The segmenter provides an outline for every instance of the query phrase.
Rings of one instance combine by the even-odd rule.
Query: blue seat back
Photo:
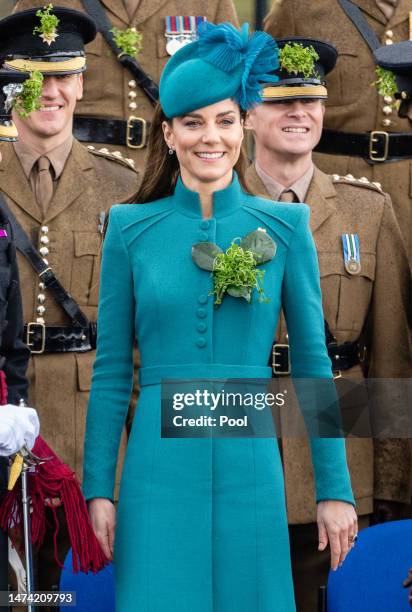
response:
[[[327,590],[327,612],[365,612],[377,610],[387,612],[410,612],[411,608],[408,602],[408,591],[402,585],[403,580],[407,577],[408,571],[412,564],[412,520],[404,520],[382,524],[364,529],[359,534],[357,543],[347,557],[342,567],[335,572],[330,571]]]
[[[97,574],[90,573],[86,574],[82,573],[74,574],[72,570],[72,553],[71,548],[65,560],[61,575],[59,587],[60,591],[76,591],[76,597],[76,612],[115,612],[115,600],[114,569],[112,564],[110,564]],[[62,612],[68,609],[64,606]]]

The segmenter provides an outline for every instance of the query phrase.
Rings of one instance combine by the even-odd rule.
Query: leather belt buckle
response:
[[[286,376],[291,374],[291,366],[290,359],[289,344],[274,343],[272,350],[272,369],[274,374],[278,376]]]
[[[41,354],[45,351],[46,335],[46,327],[44,323],[32,322],[27,324],[26,339],[26,343],[30,350],[32,354]],[[35,334],[37,330],[40,330],[41,336],[40,349],[31,348],[35,346],[35,342],[31,342],[31,336]]]
[[[127,119],[126,136],[126,144],[128,148],[135,149],[140,149],[145,147],[147,143],[147,138],[148,134],[147,123],[145,119],[141,117],[131,116]],[[132,131],[136,123],[141,123],[141,139],[139,144],[134,144],[134,137]]]
[[[384,131],[371,131],[369,139],[369,160],[377,162],[383,162],[387,160],[389,149],[389,134]],[[377,145],[377,148],[381,147],[383,151],[375,150],[375,145]],[[384,139],[381,142],[381,136]]]

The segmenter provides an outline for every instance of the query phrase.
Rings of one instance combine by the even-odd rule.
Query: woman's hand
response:
[[[91,521],[94,532],[106,557],[111,561],[113,560],[114,541],[116,518],[116,512],[114,504],[109,499],[103,498],[94,498],[88,502],[88,508]]]
[[[331,553],[331,567],[334,571],[342,564],[348,552],[354,545],[358,530],[357,518],[356,513],[352,504],[346,502],[335,500],[326,500],[318,503],[317,508],[317,519],[319,534],[319,543],[318,550],[321,551],[325,550],[329,541]]]

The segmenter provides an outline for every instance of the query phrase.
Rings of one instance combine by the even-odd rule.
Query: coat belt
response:
[[[202,380],[213,379],[270,379],[272,375],[271,367],[261,366],[230,364],[213,364],[191,363],[188,364],[167,364],[155,366],[143,367],[139,369],[139,381],[141,386],[145,386],[159,384],[163,380],[180,380],[184,381],[196,379]]]

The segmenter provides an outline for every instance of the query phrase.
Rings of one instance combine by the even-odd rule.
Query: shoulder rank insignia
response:
[[[165,19],[166,24],[165,35],[167,40],[166,45],[166,50],[169,55],[172,55],[182,47],[191,42],[196,40],[199,26],[206,21],[206,16],[166,16]]]
[[[345,268],[348,273],[352,275],[357,275],[361,270],[360,255],[359,242],[359,238],[357,234],[350,234],[346,233],[342,235],[342,242],[343,248],[344,262]]]
[[[97,156],[112,160],[112,161],[116,161],[125,166],[137,172],[134,160],[130,158],[125,158],[120,151],[110,151],[105,147],[98,149],[92,145],[88,145],[87,148],[89,152]]]

